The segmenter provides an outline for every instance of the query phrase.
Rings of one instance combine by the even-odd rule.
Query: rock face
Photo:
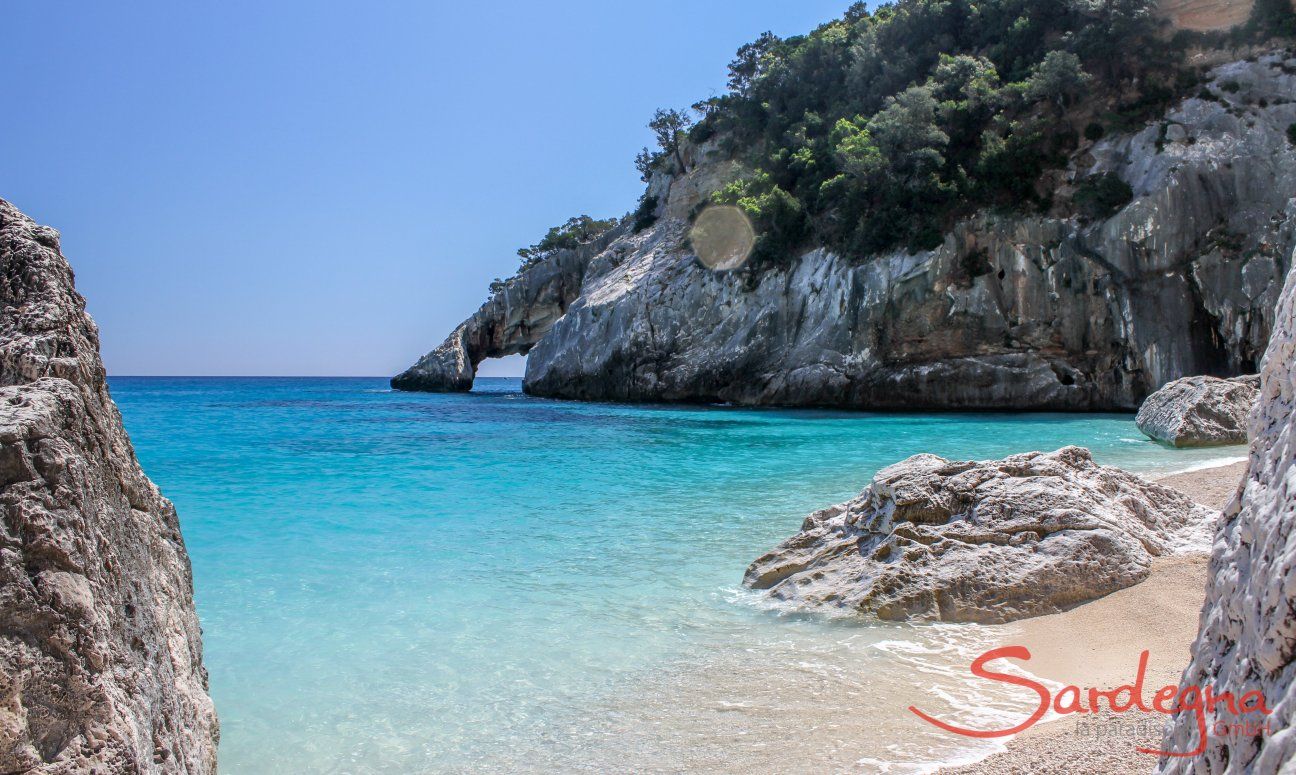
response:
[[[1227,380],[1201,376],[1184,378],[1171,382],[1147,398],[1138,412],[1136,422],[1140,430],[1152,439],[1177,447],[1193,447],[1247,443],[1247,419],[1258,395],[1259,379],[1256,374]]]
[[[624,226],[593,245],[559,255],[513,279],[440,347],[392,383],[404,389],[467,390],[475,362],[494,353],[529,352],[524,388],[535,395],[594,400],[690,401],[881,408],[1134,409],[1159,386],[1184,376],[1253,374],[1272,327],[1272,313],[1296,238],[1296,157],[1285,131],[1296,119],[1296,80],[1279,52],[1213,69],[1210,89],[1219,99],[1188,99],[1136,134],[1111,137],[1083,150],[1069,176],[1112,171],[1132,186],[1136,199],[1106,221],[984,214],[956,225],[939,248],[928,252],[849,257],[815,249],[755,276],[746,270],[714,272],[695,259],[687,240],[690,212],[741,169],[714,148],[697,148],[687,176],[654,178],[648,192],[660,201],[657,224],[636,234]]]
[[[71,269],[60,253],[58,232],[38,225],[0,199],[0,509],[5,517],[0,538],[0,771],[62,773],[215,772],[218,723],[206,689],[199,624],[193,607],[191,571],[174,508],[141,471],[105,382],[96,329],[74,287]]]
[[[800,532],[757,560],[747,569],[744,584],[806,608],[840,608],[874,614],[884,620],[920,619],[953,622],[1002,622],[1060,611],[1142,581],[1149,575],[1151,558],[1172,552],[1175,548],[1204,544],[1215,515],[1180,493],[1115,468],[1098,466],[1084,448],[1068,447],[1049,454],[1034,452],[986,462],[954,462],[932,455],[917,455],[880,471],[859,498],[809,515]]]
[[[1215,730],[1218,724],[1270,726],[1265,733],[1210,734],[1200,755],[1189,758],[1162,758],[1161,773],[1287,773],[1296,757],[1296,683],[1296,507],[1296,271],[1289,275],[1277,311],[1277,325],[1263,361],[1260,394],[1250,421],[1251,449],[1248,470],[1237,495],[1225,510],[1214,542],[1200,632],[1192,648],[1192,659],[1183,677],[1183,686],[1205,686],[1240,697],[1249,691],[1261,690],[1273,714],[1231,713],[1223,702],[1206,714],[1207,729]],[[1201,743],[1193,713],[1182,713],[1174,719],[1161,750],[1185,753],[1197,751]]]

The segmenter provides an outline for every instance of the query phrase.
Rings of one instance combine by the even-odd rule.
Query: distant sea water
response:
[[[1187,469],[1240,451],[1173,451],[1144,440],[1129,415],[1033,414],[884,414],[717,407],[586,404],[527,397],[517,379],[480,379],[471,395],[391,393],[384,378],[116,378],[109,381],[145,470],[177,505],[193,565],[211,689],[222,722],[221,769],[230,773],[590,772],[624,771],[807,771],[916,772],[976,750],[918,721],[905,710],[911,704],[970,726],[1020,718],[1033,695],[995,693],[995,686],[962,678],[987,637],[978,627],[873,625],[783,612],[738,584],[748,562],[796,530],[807,512],[855,495],[879,468],[921,451],[967,460],[1074,444],[1088,446],[1100,461],[1142,471]]]

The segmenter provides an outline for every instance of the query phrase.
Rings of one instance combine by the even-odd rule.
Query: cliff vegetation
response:
[[[658,110],[649,123],[659,143],[635,159],[646,182],[655,174],[680,175],[690,172],[683,146],[715,143],[748,172],[713,195],[712,201],[737,205],[749,215],[758,234],[751,267],[785,264],[808,247],[828,247],[838,254],[860,258],[896,247],[921,250],[935,248],[957,220],[984,209],[1075,214],[1087,219],[1104,218],[1131,200],[1130,188],[1112,175],[1081,180],[1070,200],[1058,202],[1050,171],[1063,169],[1081,142],[1135,129],[1173,103],[1199,91],[1206,66],[1188,62],[1193,49],[1243,45],[1296,31],[1296,15],[1286,0],[1259,0],[1246,23],[1227,32],[1172,31],[1152,0],[903,0],[869,11],[862,1],[808,34],[782,39],[768,32],[740,48],[729,66],[728,93],[695,103],[689,110]],[[582,216],[554,229],[538,244],[520,251],[524,267],[547,249],[588,241],[617,224]],[[656,200],[646,194],[632,218],[636,231],[653,224]]]

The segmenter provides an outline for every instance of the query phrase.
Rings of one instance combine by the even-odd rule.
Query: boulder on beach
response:
[[[1067,447],[1051,453],[1031,452],[993,461],[952,461],[930,454],[917,455],[880,471],[866,490],[855,499],[811,514],[798,533],[750,565],[743,583],[801,608],[856,611],[885,619],[996,623],[1061,611],[1143,581],[1149,575],[1152,558],[1189,546],[1203,548],[1218,516],[1181,493],[1116,468],[1098,465],[1085,448]]]
[[[1195,447],[1247,443],[1247,419],[1258,395],[1259,378],[1256,374],[1229,379],[1203,376],[1187,377],[1168,383],[1145,400],[1136,416],[1136,424],[1143,433],[1153,439],[1175,447]]]

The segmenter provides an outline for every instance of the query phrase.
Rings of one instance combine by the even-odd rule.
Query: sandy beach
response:
[[[1197,631],[1207,572],[1207,557],[1203,554],[1159,558],[1148,580],[1067,612],[1025,620],[1004,628],[1004,645],[1026,645],[1033,657],[1021,666],[1037,676],[1062,684],[1109,689],[1133,681],[1142,650],[1150,652],[1144,692],[1150,696],[1157,688],[1178,682]],[[1159,748],[1164,714],[1131,712],[1117,715],[1107,712],[1092,716],[1067,715],[1039,725],[1013,739],[1006,750],[976,764],[942,771],[962,775],[1017,775],[1084,771],[1100,775],[1149,772],[1156,763],[1155,756],[1136,752],[1137,746]],[[1158,478],[1160,483],[1177,488],[1204,505],[1220,509],[1232,495],[1246,467],[1242,462]]]

